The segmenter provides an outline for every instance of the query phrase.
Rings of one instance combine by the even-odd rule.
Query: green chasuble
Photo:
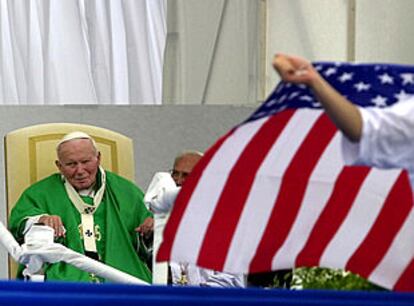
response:
[[[148,217],[152,216],[143,203],[143,193],[135,184],[113,173],[106,171],[106,189],[101,203],[94,215],[94,220],[97,249],[101,262],[151,283],[151,273],[145,264],[141,261],[136,252],[137,240],[135,229]],[[60,216],[66,229],[66,237],[58,241],[67,247],[77,252],[84,254],[84,245],[80,230],[81,220],[80,214],[68,197],[60,174],[54,174],[27,188],[17,202],[11,213],[9,223],[10,229],[15,238],[19,240],[23,238],[22,232],[24,228],[27,217],[44,214]],[[47,264],[45,268],[46,280],[79,281],[93,281],[94,277],[70,265],[62,263]],[[90,203],[82,197],[87,204]]]

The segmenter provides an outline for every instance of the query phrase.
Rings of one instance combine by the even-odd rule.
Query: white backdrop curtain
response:
[[[166,34],[166,0],[0,0],[0,104],[160,104],[162,96],[162,68]]]

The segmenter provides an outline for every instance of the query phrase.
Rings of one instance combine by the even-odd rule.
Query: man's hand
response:
[[[41,217],[40,217],[38,222],[53,228],[55,232],[55,237],[65,237],[65,233],[66,233],[63,223],[60,217],[56,215],[50,215],[52,216],[46,215]]]
[[[272,65],[279,74],[283,81],[292,83],[301,84],[311,85],[316,79],[320,77],[316,70],[314,68],[311,63],[304,59],[299,57],[282,54],[276,54],[273,59]]]
[[[147,217],[142,224],[135,229],[136,233],[140,233],[141,236],[146,236],[150,234],[153,230],[154,226],[154,221],[152,217]]]

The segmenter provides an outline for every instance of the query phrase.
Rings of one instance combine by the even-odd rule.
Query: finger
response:
[[[61,237],[63,233],[62,232],[62,225],[58,224],[55,224],[54,228],[55,230],[55,236],[60,237]]]
[[[64,226],[60,218],[59,217],[56,219],[55,228],[56,236],[60,237],[64,236],[65,232]]]
[[[273,63],[272,61],[273,66],[279,73],[283,75],[288,73],[292,73],[295,70],[294,67],[286,56],[281,54],[276,54],[273,59]]]
[[[148,228],[147,227],[143,227],[141,231],[140,232],[141,237],[142,236],[146,236],[149,232]]]
[[[53,219],[49,221],[49,227],[51,227],[54,231],[54,235],[56,238],[57,234],[55,222]]]
[[[54,233],[53,235],[56,237],[57,234],[56,233],[55,223],[53,219],[49,219],[44,221],[45,225],[53,229]]]
[[[54,236],[56,237],[60,237],[61,235],[61,229],[62,223],[60,217],[56,216],[51,216],[49,219],[49,223],[48,225],[54,229]]]
[[[44,225],[45,225],[49,226],[50,220],[49,221],[50,217],[48,216],[42,216],[41,219],[40,217],[38,222]]]

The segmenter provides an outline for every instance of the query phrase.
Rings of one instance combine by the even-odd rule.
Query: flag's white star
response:
[[[370,89],[371,85],[363,82],[362,81],[358,83],[353,86],[357,89],[358,92],[366,91]]]
[[[320,108],[322,106],[320,102],[318,101],[313,101],[312,104],[312,106],[316,108]]]
[[[323,74],[327,77],[328,77],[336,73],[337,72],[337,68],[333,67],[331,67],[327,69]]]
[[[271,100],[266,103],[266,107],[271,107],[279,102],[275,100],[277,99],[273,99]]]
[[[387,100],[388,99],[382,96],[378,95],[373,99],[371,100],[372,104],[373,102],[375,106],[379,107],[383,107],[387,106],[386,102]]]
[[[281,92],[282,90],[283,88],[284,90],[285,84],[286,83],[279,83],[281,84],[277,87],[275,92],[276,94]]]
[[[287,105],[282,105],[282,106],[278,108],[275,112],[280,112],[286,109],[287,107]]]
[[[266,112],[260,112],[256,114],[252,117],[254,118],[258,118],[262,117],[266,115]]]
[[[403,85],[412,84],[414,84],[414,73],[403,73],[400,75],[403,80]]]
[[[285,94],[279,98],[277,102],[280,103],[281,103],[286,100],[287,96],[287,94]]]
[[[268,114],[268,115],[272,115],[279,111],[280,110],[274,109],[273,109],[269,111]]]
[[[401,90],[398,94],[394,95],[397,99],[399,101],[405,100],[413,96],[409,94],[403,90]]]
[[[385,73],[383,74],[378,76],[382,84],[392,84],[394,83],[394,79],[389,74]]]
[[[348,73],[344,72],[338,79],[339,81],[343,83],[347,81],[352,80],[353,76],[353,73]]]
[[[299,94],[299,92],[294,92],[289,95],[288,99],[291,100],[298,96]]]
[[[301,100],[309,102],[315,101],[314,100],[311,96],[307,95],[303,95],[305,96],[301,96],[300,99]]]

